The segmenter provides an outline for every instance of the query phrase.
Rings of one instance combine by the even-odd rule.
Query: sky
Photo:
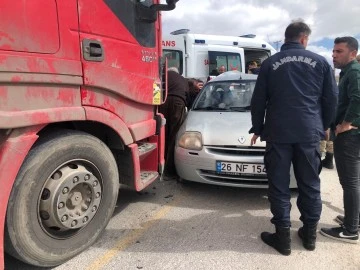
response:
[[[312,31],[307,49],[322,55],[332,64],[332,50],[334,38],[341,36],[355,36],[360,42],[360,0],[261,0],[179,0],[174,11],[162,12],[163,33],[166,34],[178,29],[190,29],[191,33],[203,34],[226,35],[237,36],[247,34],[254,34],[272,44],[274,48],[280,47],[283,42],[285,29],[289,23],[293,20],[301,18],[309,25]],[[163,4],[165,0],[160,0]]]

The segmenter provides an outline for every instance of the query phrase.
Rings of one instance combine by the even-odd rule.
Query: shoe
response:
[[[345,224],[344,223],[344,216],[340,215],[339,215],[334,219],[335,221],[336,222],[341,225]],[[360,219],[359,222],[358,228],[360,229]]]
[[[330,238],[336,240],[349,243],[357,244],[359,239],[359,235],[357,231],[357,233],[351,233],[346,230],[342,225],[341,227],[331,228],[321,228],[320,233],[325,236]]]
[[[298,230],[298,235],[302,240],[302,241],[304,248],[310,251],[311,251],[315,250],[316,244],[317,229],[317,225],[309,227],[310,226],[305,225]]]
[[[266,232],[261,233],[261,238],[263,242],[277,250],[277,251],[283,255],[287,256],[291,254],[291,244],[290,231],[290,227],[276,227],[276,233],[272,233]]]
[[[322,165],[322,167],[329,169],[334,169],[333,157],[334,155],[335,154],[326,152],[326,154],[325,158],[321,161]]]

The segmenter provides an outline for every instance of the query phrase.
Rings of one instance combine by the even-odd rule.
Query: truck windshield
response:
[[[220,110],[243,111],[250,109],[251,100],[255,85],[256,81],[254,80],[244,80],[240,81],[229,81],[231,82],[224,81],[209,83],[202,89],[196,102],[194,105],[193,110]]]
[[[153,4],[154,0],[145,0],[140,2],[137,0],[127,1],[129,0],[120,0],[116,1],[112,0],[104,0],[105,3],[121,22],[134,37],[141,46],[150,48],[154,48],[156,44],[156,31],[154,22],[150,22],[144,21],[138,18],[139,16],[137,7],[138,1],[140,6],[143,6],[148,8]],[[87,1],[83,1],[84,3]]]
[[[234,70],[241,71],[241,59],[239,54],[235,53],[225,52],[209,51],[209,75],[214,76],[220,75],[219,74],[219,69],[222,65],[223,66],[225,67],[225,71],[229,71]]]

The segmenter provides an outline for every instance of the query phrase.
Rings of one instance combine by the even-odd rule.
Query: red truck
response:
[[[156,109],[164,100],[166,95],[161,82],[161,11],[173,10],[178,0],[167,0],[165,4],[160,4],[160,0],[26,0],[20,1],[2,0],[0,4],[0,229],[0,269],[4,268],[4,251],[27,264],[46,267],[58,265],[73,257],[94,243],[111,218],[117,201],[120,184],[125,184],[140,192],[162,174],[164,162],[164,129],[165,119]]]

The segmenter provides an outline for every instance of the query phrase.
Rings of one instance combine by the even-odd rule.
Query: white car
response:
[[[230,71],[222,74],[207,83],[198,96],[187,116],[177,135],[175,150],[175,163],[178,174],[182,180],[227,186],[259,188],[268,188],[268,182],[264,164],[265,142],[258,141],[254,146],[249,146],[252,135],[248,133],[251,127],[251,121],[250,104],[257,77],[257,75],[246,74],[235,71]],[[290,178],[290,188],[298,187],[291,168]]]

